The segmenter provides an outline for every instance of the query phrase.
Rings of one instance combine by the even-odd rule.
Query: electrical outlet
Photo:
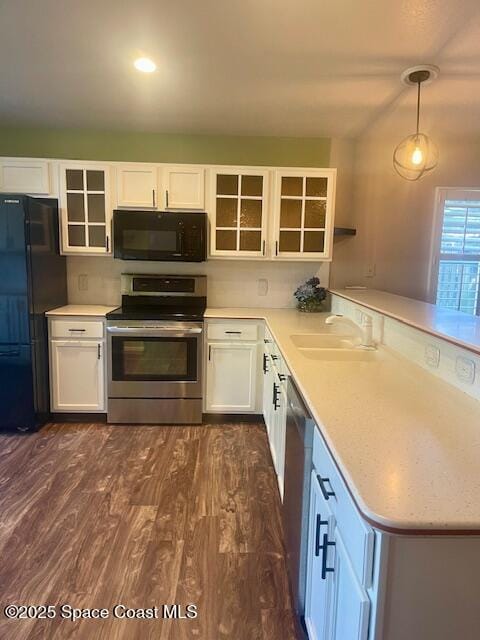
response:
[[[425,352],[424,357],[427,365],[433,368],[438,368],[440,360],[440,349],[434,345],[428,344],[425,348]]]
[[[374,277],[376,274],[376,265],[375,263],[371,263],[367,265],[365,271],[365,277]]]
[[[78,277],[78,287],[79,291],[87,291],[88,289],[88,276],[85,274],[80,274]]]
[[[264,278],[260,278],[257,282],[257,286],[258,296],[266,296],[268,292],[268,280]]]
[[[461,381],[468,384],[473,384],[475,377],[475,362],[468,358],[459,355],[456,359],[456,367],[455,367],[457,378]]]

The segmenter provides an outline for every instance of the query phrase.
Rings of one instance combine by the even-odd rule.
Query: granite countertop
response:
[[[332,362],[309,360],[293,345],[291,334],[325,332],[324,320],[328,314],[304,314],[292,309],[208,308],[205,318],[239,318],[264,319],[274,337],[360,511],[373,525],[386,530],[421,533],[480,532],[480,403],[423,369],[384,347],[380,347],[378,360],[370,362]]]
[[[60,307],[46,312],[45,316],[86,316],[105,317],[107,313],[118,307],[99,305],[72,305],[74,304]]]
[[[331,293],[359,304],[452,343],[480,354],[480,317],[452,310],[444,309],[432,304],[382,291],[366,289],[330,289]]]

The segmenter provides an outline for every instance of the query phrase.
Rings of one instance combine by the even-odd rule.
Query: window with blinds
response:
[[[474,191],[479,199],[445,199],[443,209],[443,220],[441,232],[436,303],[441,307],[461,311],[466,313],[480,315],[480,298],[479,294],[480,282],[480,194]]]

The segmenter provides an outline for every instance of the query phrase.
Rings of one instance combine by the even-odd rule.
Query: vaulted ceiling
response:
[[[478,0],[201,0],[80,0],[4,0],[0,5],[0,123],[172,132],[355,137],[366,131],[384,114],[397,108],[410,118],[415,96],[399,82],[401,70],[418,63],[434,63],[441,67],[441,78],[424,92],[433,126],[459,127],[469,131],[480,130],[480,5]],[[152,74],[141,74],[133,68],[133,60],[143,53],[154,59],[159,68]]]

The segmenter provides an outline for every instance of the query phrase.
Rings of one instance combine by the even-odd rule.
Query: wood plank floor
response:
[[[0,638],[16,640],[84,638],[90,640],[142,639],[175,640],[296,640],[287,583],[280,514],[280,502],[264,429],[258,424],[206,425],[199,427],[116,426],[101,424],[54,424],[34,434],[0,434]],[[110,609],[117,603],[136,609],[158,606],[175,603],[180,605],[197,604],[199,616],[194,619],[161,620],[114,619]],[[57,617],[52,620],[7,620],[3,611],[7,604],[57,605]],[[78,608],[109,608],[109,619],[72,621],[58,617],[62,603]]]

